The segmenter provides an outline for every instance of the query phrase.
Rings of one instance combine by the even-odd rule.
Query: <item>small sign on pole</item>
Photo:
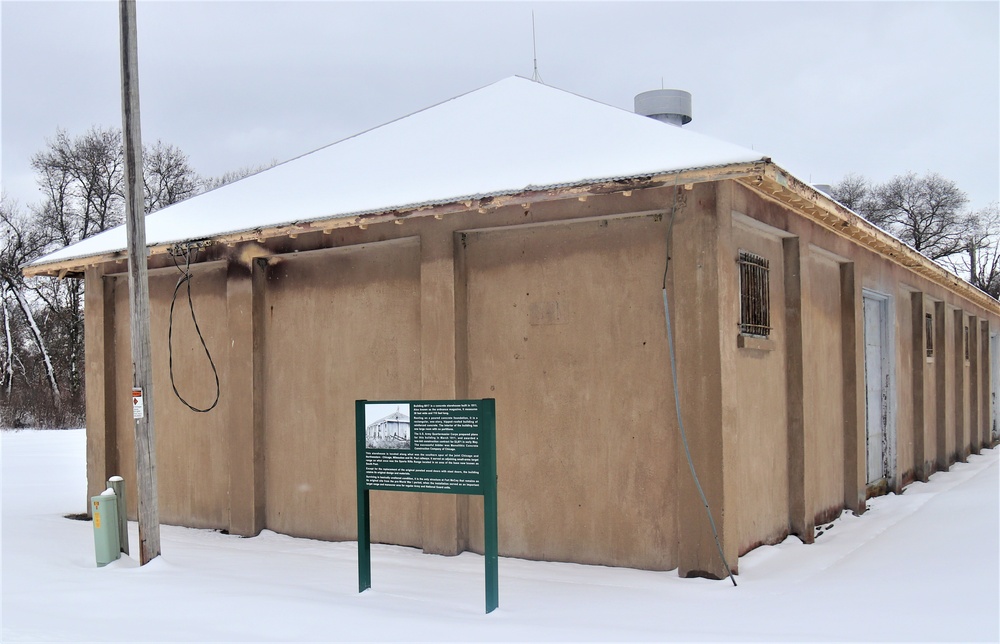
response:
[[[141,419],[145,416],[144,411],[143,393],[141,388],[132,388],[132,395],[133,417],[135,419]]]
[[[498,608],[498,551],[495,399],[479,400],[413,401],[356,401],[356,440],[358,508],[359,593],[371,587],[370,516],[369,491],[374,489],[429,493],[470,494],[484,496],[484,536],[486,579],[486,614]]]

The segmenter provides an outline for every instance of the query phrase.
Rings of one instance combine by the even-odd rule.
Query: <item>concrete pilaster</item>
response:
[[[456,326],[455,253],[451,235],[427,235],[421,238],[420,295],[421,381],[421,393],[423,399],[452,399],[458,397],[456,339],[457,328],[466,329]],[[424,552],[447,555],[457,555],[467,547],[466,533],[468,497],[464,495],[421,494],[422,544]]]
[[[854,262],[841,263],[842,343],[842,358],[844,381],[844,507],[860,514],[865,510],[866,492],[866,416],[865,409],[866,399],[864,375],[864,344],[863,331],[864,327],[861,283],[857,280]]]
[[[967,443],[966,448],[968,453],[978,454],[981,449],[982,440],[980,416],[981,408],[980,402],[982,394],[981,388],[979,345],[980,345],[979,318],[975,316],[971,316],[968,321],[969,335],[969,351],[968,384],[969,390],[968,411],[969,415]]]
[[[966,320],[964,312],[960,309],[953,311],[953,382],[954,410],[953,418],[954,426],[954,447],[953,452],[955,460],[964,462],[968,454],[968,435],[966,431],[966,425],[968,414],[965,402],[966,398],[965,383],[966,365],[965,354],[965,330]]]
[[[911,294],[912,346],[912,426],[914,450],[913,455],[914,476],[916,480],[927,481],[928,475],[925,466],[926,457],[925,436],[925,382],[926,342],[924,296],[923,292],[915,292]]]
[[[980,340],[979,344],[981,397],[981,431],[980,435],[982,448],[986,448],[992,444],[993,414],[996,412],[991,410],[991,401],[993,397],[993,383],[992,379],[995,375],[991,368],[991,348],[990,325],[988,320],[984,319],[980,323]]]
[[[786,341],[787,425],[789,530],[806,543],[814,542],[814,517],[810,509],[813,505],[807,497],[806,470],[806,444],[804,424],[804,374],[802,314],[803,288],[801,270],[800,244],[798,238],[785,238],[783,243]]]
[[[944,302],[936,302],[934,308],[935,346],[934,352],[935,372],[936,424],[935,423],[936,449],[935,466],[937,471],[946,471],[950,464],[947,441],[948,434],[953,425],[948,410],[950,406],[951,394],[947,386],[948,333],[946,329],[949,325],[946,313],[946,306]]]
[[[229,457],[230,489],[229,529],[232,534],[255,536],[265,527],[265,516],[263,441],[263,394],[264,380],[261,374],[264,336],[262,322],[265,273],[256,259],[248,259],[249,263],[232,262],[228,263],[226,288],[228,325],[231,339],[228,389],[222,393],[228,419],[227,453]]]
[[[87,459],[87,496],[84,502],[90,513],[90,497],[100,494],[106,487],[107,478],[114,475],[129,476],[119,471],[115,395],[116,364],[114,334],[115,330],[115,280],[105,279],[103,267],[91,267],[85,271],[85,313],[87,320],[85,327],[85,359]]]
[[[727,520],[725,463],[728,440],[723,427],[735,427],[735,401],[724,383],[726,374],[734,374],[734,356],[725,354],[735,351],[735,328],[721,328],[721,298],[731,295],[736,277],[735,258],[729,250],[731,231],[731,186],[725,182],[714,185],[715,208],[704,203],[705,195],[699,195],[702,208],[679,209],[675,221],[670,252],[673,266],[684,268],[671,271],[668,284],[681,409],[692,458],[703,490],[711,509],[723,548],[731,567],[735,569],[738,555],[735,530]],[[676,480],[678,489],[679,573],[682,577],[695,576],[724,577],[726,573],[713,537],[710,525],[681,446],[676,463]]]

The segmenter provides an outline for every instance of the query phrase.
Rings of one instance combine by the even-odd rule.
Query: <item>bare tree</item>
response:
[[[42,278],[22,279],[19,266],[49,251],[74,243],[123,223],[124,214],[122,137],[118,129],[93,127],[82,135],[74,138],[61,128],[31,160],[43,199],[27,216],[5,205],[5,222],[0,234],[5,250],[1,280],[4,284],[5,348],[14,347],[11,358],[1,363],[5,384],[13,386],[11,371],[19,364],[26,366],[24,389],[38,389],[39,382],[31,382],[33,364],[44,364],[49,388],[67,410],[51,418],[51,423],[72,422],[83,415],[84,310],[82,280]],[[189,164],[187,156],[176,147],[158,141],[144,150],[145,205],[148,213],[190,197],[201,190],[201,180]],[[31,360],[19,360],[18,350],[26,337],[38,348]],[[9,313],[19,310],[23,313],[24,324]],[[34,404],[24,396],[21,405]],[[29,412],[28,416],[37,420],[40,414]]]
[[[932,172],[920,178],[913,172],[893,178],[875,189],[875,196],[880,210],[891,224],[892,233],[934,261],[962,251],[969,232],[970,218],[963,210],[968,201],[964,192],[959,189],[956,183]]]
[[[12,390],[15,360],[13,335],[11,329],[10,314],[7,307],[7,285],[5,281],[0,281],[0,314],[2,314],[4,334],[4,350],[0,364],[0,389],[3,393],[3,397],[9,402]]]
[[[878,208],[872,184],[867,178],[855,173],[850,173],[832,187],[832,195],[835,200],[855,212],[859,214],[872,223],[882,228],[886,227],[887,221]]]
[[[44,200],[34,210],[33,225],[49,233],[50,248],[72,244],[122,223],[124,198],[122,192],[123,152],[120,132],[112,128],[93,127],[79,137],[71,138],[65,130],[59,129],[45,149],[32,156],[32,162]],[[21,285],[17,292],[23,295],[30,290],[33,299],[41,302],[44,308],[49,348],[59,366],[59,371],[67,374],[69,395],[73,405],[82,406],[83,390],[83,283],[79,280],[58,281],[43,278]]]
[[[967,275],[972,284],[995,298],[1000,299],[1000,206],[995,202],[969,215],[968,232],[963,245],[962,252],[948,263],[955,271]]]
[[[20,271],[20,266],[39,253],[47,246],[50,240],[48,231],[34,224],[13,204],[0,196],[0,305],[3,309],[4,346],[2,367],[4,392],[9,406],[13,385],[15,361],[19,364],[26,379],[26,388],[30,385],[25,363],[43,365],[48,388],[51,393],[51,402],[58,414],[62,406],[62,395],[45,338],[37,323],[35,313],[25,293],[26,289]],[[10,311],[15,308],[20,311],[36,351],[30,360],[21,359],[24,344],[16,341],[18,334],[12,331],[12,316]]]
[[[123,223],[124,211],[122,140],[120,129],[92,127],[83,136],[72,138],[60,128],[53,139],[47,142],[47,147],[33,156],[32,161],[44,199],[37,211],[37,216],[56,232],[56,241],[66,246]],[[190,165],[187,155],[175,146],[158,141],[145,147],[143,155],[144,203],[147,214],[200,193],[202,181]]]
[[[0,408],[0,422],[9,422],[12,417],[43,424],[63,424],[83,419],[84,312],[82,279],[23,278],[19,267],[45,253],[80,241],[124,222],[122,137],[119,129],[94,127],[74,138],[61,128],[31,160],[43,200],[25,213],[6,200],[0,201],[0,393],[7,400]],[[147,214],[273,166],[248,166],[215,178],[202,178],[191,168],[187,155],[174,146],[159,141],[143,149],[144,204]],[[48,401],[38,394],[52,393]]]
[[[216,177],[208,177],[202,178],[200,184],[201,192],[206,192],[220,187],[227,184],[235,182],[268,169],[278,164],[277,160],[272,159],[269,164],[258,165],[254,166],[248,165],[233,171],[230,171]]]
[[[912,172],[904,175],[898,175],[883,184],[872,184],[865,178],[855,174],[850,174],[833,186],[833,197],[884,230],[896,236],[932,260],[940,260],[965,251],[972,221],[964,209],[968,201],[965,194],[954,182],[932,172],[921,177]]]
[[[55,138],[47,143],[47,148],[32,157],[32,165],[36,172],[44,200],[36,215],[54,234],[54,241],[64,246],[71,244],[120,224],[123,220],[122,165],[122,149],[121,136],[118,130],[92,127],[87,133],[72,140],[64,130],[57,130]]]
[[[187,155],[174,146],[158,141],[150,147],[145,148],[143,152],[143,178],[145,197],[145,213],[150,213],[188,198],[200,192],[200,180],[190,165]]]

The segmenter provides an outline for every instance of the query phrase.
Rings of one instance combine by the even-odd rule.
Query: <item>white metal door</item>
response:
[[[867,456],[867,482],[872,483],[890,477],[890,449],[888,432],[889,400],[889,373],[887,367],[887,353],[885,345],[886,334],[884,300],[867,297],[863,297],[864,305],[865,377],[866,391],[866,434]]]

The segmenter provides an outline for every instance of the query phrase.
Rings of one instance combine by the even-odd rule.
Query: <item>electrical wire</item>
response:
[[[183,404],[193,411],[200,413],[205,413],[215,408],[219,401],[221,393],[220,383],[217,369],[199,326],[195,313],[191,292],[192,275],[190,270],[191,258],[191,247],[182,248],[177,244],[170,253],[175,265],[181,273],[174,290],[170,307],[168,333],[168,354],[171,385],[176,396]],[[198,408],[189,403],[179,392],[174,379],[172,341],[174,309],[180,287],[186,284],[187,298],[192,320],[199,339],[211,366],[215,381],[216,392],[214,401],[206,408]],[[183,255],[185,259],[185,267],[181,267],[177,260],[177,255]]]
[[[696,472],[689,446],[682,418],[674,347],[667,293],[667,276],[670,260],[670,252],[672,245],[672,233],[676,212],[678,180],[679,175],[675,177],[673,200],[668,224],[665,267],[663,275],[662,291],[673,388],[675,407],[679,429],[688,465],[700,498],[705,508],[717,548],[721,559],[727,573],[734,586],[737,584],[726,559],[718,534],[712,513]]]

